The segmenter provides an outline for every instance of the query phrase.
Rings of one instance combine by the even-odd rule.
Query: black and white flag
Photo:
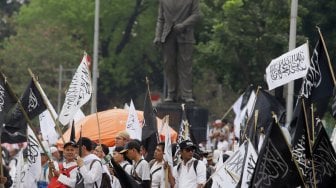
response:
[[[227,170],[235,177],[236,182],[238,182],[243,169],[244,159],[246,152],[245,142],[241,145],[240,145],[239,149],[232,154],[225,162],[224,165]]]
[[[46,105],[44,104],[42,96],[38,90],[32,78],[31,80],[25,91],[21,97],[19,99],[24,111],[26,112],[30,120],[31,119],[32,119],[41,113],[45,110],[46,110]],[[7,118],[5,122],[7,130],[8,128],[17,129],[26,128],[27,121],[21,109],[20,108],[20,104],[16,102],[16,105],[10,110]]]
[[[248,188],[250,184],[250,183],[254,170],[258,157],[257,153],[252,144],[249,140],[248,143],[247,152],[243,169],[242,176],[241,184],[241,188]]]
[[[292,155],[281,129],[274,119],[268,130],[261,150],[258,156],[258,158],[251,181],[250,187],[286,187],[290,186],[295,187],[301,186],[304,187],[303,179],[299,171],[297,166],[292,157]]]
[[[68,124],[73,120],[74,116],[80,108],[82,106],[90,100],[91,96],[92,90],[89,66],[90,61],[88,55],[85,53],[82,60],[73,77],[66,94],[64,103],[62,107],[62,109],[59,115],[59,120],[63,125],[67,125]]]
[[[27,131],[27,121],[24,116],[19,104],[16,98],[14,93],[12,93],[9,85],[7,81],[5,76],[1,72],[0,79],[0,123],[2,131],[1,138],[2,143],[18,143],[27,141],[26,133]],[[19,100],[23,108],[27,113],[28,117],[32,118],[36,116],[42,108],[40,108],[39,104],[43,105],[43,103],[38,102],[38,93],[35,86],[30,84],[27,88],[25,92]]]
[[[336,185],[336,154],[334,148],[333,148],[329,138],[321,122],[319,121],[320,125],[320,129],[317,137],[313,147],[313,154],[315,171],[316,177],[316,181],[317,187],[335,187]],[[312,178],[313,178],[313,172],[309,173],[311,179]]]
[[[306,76],[303,80],[301,90],[301,95],[308,99],[313,103],[315,103],[316,109],[316,115],[320,118],[322,118],[327,109],[329,100],[333,93],[334,85],[332,75],[334,71],[333,69],[333,65],[329,65],[327,55],[328,52],[326,52],[324,46],[324,42],[322,34],[320,32],[319,39],[314,47],[310,62],[310,66],[308,72]]]

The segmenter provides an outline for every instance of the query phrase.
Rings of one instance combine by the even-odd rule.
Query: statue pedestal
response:
[[[198,145],[200,142],[204,142],[206,141],[206,137],[208,118],[208,110],[196,104],[185,104],[185,108],[186,114],[188,121],[191,126],[190,129]],[[157,111],[157,115],[159,118],[163,118],[164,116],[169,115],[169,124],[175,131],[179,132],[180,125],[182,117],[182,110],[181,103],[161,103],[156,106]]]

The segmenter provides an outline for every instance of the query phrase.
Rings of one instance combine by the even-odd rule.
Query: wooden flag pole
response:
[[[2,161],[3,161],[2,153],[1,138],[1,134],[0,137],[0,177],[3,177],[4,176],[3,169],[3,165]],[[0,188],[4,188],[4,184],[1,183],[0,186]]]
[[[329,53],[328,53],[326,45],[321,31],[319,27],[317,25],[316,27],[317,29],[323,45],[324,50],[326,54],[327,59],[330,73],[331,73],[332,78],[334,86],[336,85],[336,81],[332,65],[330,60]]]
[[[233,108],[233,105],[231,105],[231,106],[222,117],[221,120],[224,120],[229,113],[230,113]]]
[[[97,106],[96,109],[96,113],[95,111],[97,121],[98,129],[98,135],[99,137],[98,136],[99,142],[99,146],[101,146],[101,132],[99,119],[97,110]]]
[[[169,164],[168,164],[166,169],[165,167],[165,188],[169,188],[169,183],[168,179],[169,177],[168,172],[168,168],[170,168]]]
[[[253,105],[253,110],[255,107],[255,105],[258,97],[259,91],[261,88],[261,86],[258,86],[256,93],[256,97],[255,97]],[[245,128],[243,134],[244,136],[246,133],[246,131],[248,126],[248,122],[249,122],[251,118],[249,115],[248,118],[246,122]]]
[[[1,79],[3,79],[5,83],[8,87],[7,86],[9,94],[14,98],[16,103],[18,104],[19,108],[24,116],[24,117],[26,120],[28,125],[31,129],[35,136],[42,149],[46,154],[48,153],[37,134],[36,133],[33,128],[34,127],[33,124],[28,115],[24,109],[21,102],[14,92],[13,91],[11,87],[4,74],[1,71],[0,75]],[[48,154],[47,156],[49,161],[51,161],[51,160]]]
[[[313,145],[315,141],[315,133],[314,135],[315,129],[315,120],[314,122],[315,118],[314,113],[311,113],[311,120],[312,126],[311,124],[312,128],[312,138],[311,142],[313,142],[311,144]],[[310,108],[311,112],[313,112],[314,108],[314,106],[312,102]]]
[[[28,70],[28,71],[30,75],[33,79],[33,81],[37,87],[37,88],[41,95],[44,103],[46,106],[56,126],[56,128],[62,139],[64,145],[65,143],[65,139],[64,139],[62,131],[59,125],[58,117],[56,120],[56,118],[52,112],[50,108],[49,104],[44,92],[43,91],[43,90],[38,81],[33,73],[29,67]]]
[[[308,118],[307,116],[305,103],[303,97],[301,97],[301,102],[303,106],[304,113],[305,123],[306,131],[307,129],[307,136],[309,137],[305,139],[308,139],[309,151],[311,155],[312,153],[312,147],[311,140],[310,136],[309,129],[307,122],[308,122]],[[316,188],[316,182],[317,184],[316,178],[316,174],[315,169],[313,155],[311,159],[312,163],[313,176],[314,186]],[[313,132],[312,134],[314,134]]]
[[[78,154],[81,158],[82,156],[82,124],[80,127],[80,136],[78,145],[79,151],[78,149]]]

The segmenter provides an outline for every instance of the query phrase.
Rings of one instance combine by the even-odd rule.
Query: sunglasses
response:
[[[187,152],[191,152],[192,151],[193,153],[194,149],[192,148],[185,148],[184,150]]]

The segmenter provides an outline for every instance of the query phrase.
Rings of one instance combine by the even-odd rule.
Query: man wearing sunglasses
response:
[[[189,187],[202,188],[206,181],[206,167],[204,163],[199,161],[193,157],[194,152],[196,148],[192,141],[188,140],[184,140],[186,141],[183,141],[179,144],[181,156],[182,161],[174,168],[174,174],[177,188],[184,188]]]

